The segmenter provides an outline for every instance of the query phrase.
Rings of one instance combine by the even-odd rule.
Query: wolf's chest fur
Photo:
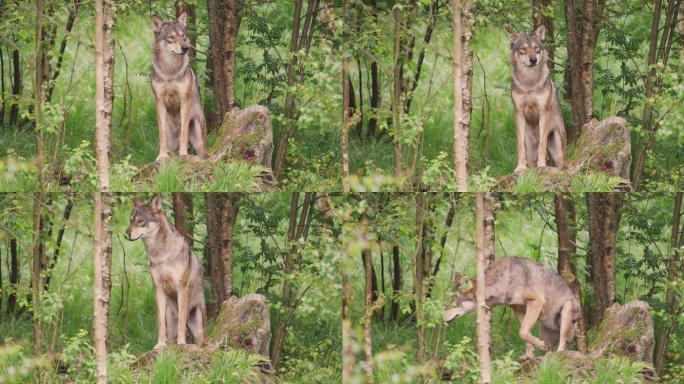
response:
[[[533,126],[538,125],[542,110],[547,111],[549,110],[553,101],[552,98],[552,86],[544,86],[542,89],[526,92],[522,90],[514,88],[512,92],[512,97],[515,105],[518,110],[522,111],[524,117],[527,123]]]
[[[167,112],[174,114],[179,113],[182,101],[182,95],[188,95],[191,90],[191,76],[186,76],[181,79],[173,81],[160,81],[152,80],[152,87],[158,98],[162,100],[166,108]]]

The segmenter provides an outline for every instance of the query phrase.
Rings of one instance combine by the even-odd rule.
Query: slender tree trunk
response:
[[[10,126],[17,126],[18,122],[19,110],[19,99],[21,95],[22,84],[20,55],[18,49],[14,49],[12,52],[12,67],[13,71],[12,82],[12,104],[10,110],[9,120],[8,122]]]
[[[471,121],[472,103],[471,99],[472,87],[472,52],[468,42],[472,35],[472,30],[474,22],[474,17],[472,11],[472,3],[468,0],[453,0],[453,42],[454,96],[454,117],[453,148],[454,174],[459,192],[467,192],[469,131]]]
[[[234,81],[235,71],[236,44],[241,21],[242,0],[207,0],[208,4],[210,50],[211,64],[211,77],[213,81],[214,100],[217,110],[215,116],[211,119],[210,130],[214,130],[219,127],[225,114],[229,112],[235,105],[235,85]]]
[[[414,274],[415,278],[414,288],[415,292],[415,296],[417,331],[416,335],[417,337],[416,360],[419,365],[423,364],[425,360],[425,320],[423,304],[424,300],[424,281],[425,273],[424,269],[425,265],[424,259],[424,244],[425,224],[427,212],[427,194],[420,192],[416,194],[416,237],[415,268]]]
[[[370,249],[364,249],[362,253],[364,265],[364,296],[365,300],[364,307],[364,342],[365,364],[364,366],[368,382],[373,382],[373,369],[372,334],[372,328],[373,306],[374,301],[373,294],[373,276],[372,253]]]
[[[413,76],[410,87],[407,91],[408,91],[406,98],[404,113],[408,114],[409,113],[413,97],[418,86],[427,49],[431,41],[432,36],[436,24],[439,11],[439,0],[431,0],[428,6],[429,8],[429,17],[425,32],[423,36],[422,44],[416,63],[415,75]]]
[[[662,70],[658,69],[656,64],[661,63],[665,67],[669,57],[677,23],[674,22],[677,12],[678,5],[683,4],[680,0],[671,0],[665,4],[665,23],[661,32],[660,22],[663,5],[663,0],[656,0],[654,10],[651,28],[650,41],[647,62],[648,72],[644,81],[644,89],[645,101],[642,115],[643,131],[642,135],[637,137],[635,159],[632,171],[632,185],[635,190],[639,190],[643,181],[643,174],[648,151],[653,143],[658,126],[653,112],[653,105],[649,100],[655,97],[660,91],[662,84]]]
[[[574,205],[571,210],[567,208],[574,203],[559,194],[554,195],[554,201],[558,243],[558,263],[557,268],[559,273],[570,287],[574,294],[580,304],[580,315],[577,323],[578,325],[576,337],[578,350],[585,354],[588,348],[585,318],[582,309],[582,298],[579,280],[578,281],[574,260],[575,256],[575,240],[571,240],[570,231],[569,227],[572,227],[573,239],[576,237],[574,211],[570,216],[567,211],[574,210]]]
[[[589,218],[589,224],[590,249],[587,262],[590,269],[590,274],[596,300],[596,305],[588,319],[591,327],[599,325],[603,317],[604,311],[615,302],[615,257],[616,237],[620,219],[619,208],[619,194],[613,193],[587,193],[587,202]],[[584,314],[590,314],[586,310]]]
[[[674,319],[678,314],[678,310],[676,302],[674,285],[676,281],[682,274],[677,270],[681,262],[681,253],[680,246],[682,242],[680,238],[680,220],[682,212],[682,192],[675,193],[675,202],[673,212],[669,256],[667,262],[667,277],[668,283],[666,293],[665,304],[667,316],[664,318],[669,321],[664,321],[659,328],[659,332],[656,341],[656,347],[654,357],[654,365],[659,375],[661,375],[665,367],[665,360],[671,332],[673,327],[669,324],[677,323]]]
[[[52,257],[52,259],[48,266],[45,275],[44,291],[48,291],[49,286],[53,271],[57,263],[59,255],[61,250],[61,246],[66,228],[68,222],[74,205],[74,200],[73,202],[74,195],[72,191],[68,196],[65,208],[61,219],[62,225],[58,232]]]
[[[404,56],[402,40],[402,34],[403,16],[402,11],[399,7],[395,7],[393,11],[394,23],[393,71],[392,115],[392,126],[394,138],[394,169],[393,174],[396,179],[401,178],[403,171],[403,152],[401,142],[401,125],[402,113],[404,109],[401,98],[403,90],[403,66]]]
[[[343,99],[343,113],[342,136],[342,167],[343,191],[347,193],[350,192],[349,175],[350,175],[349,164],[349,131],[352,118],[352,114],[350,102],[351,94],[349,76],[349,58],[347,53],[343,53],[342,64]]]
[[[441,264],[445,250],[445,246],[450,228],[451,228],[456,211],[456,204],[457,194],[452,194],[449,199],[449,209],[447,213],[444,226],[446,230],[442,236],[440,240],[440,252],[431,274],[432,278],[429,283],[427,290],[427,298],[431,297],[432,289],[435,279],[440,269]]]
[[[486,384],[491,382],[491,311],[486,302],[486,284],[485,272],[489,264],[494,258],[494,227],[493,196],[482,193],[476,193],[476,227],[477,247],[476,251],[477,257],[476,297],[477,307],[477,344],[478,360],[480,367],[480,382]]]
[[[94,269],[95,273],[94,280],[94,296],[93,335],[97,368],[97,383],[107,384],[107,365],[106,361],[108,340],[108,330],[109,304],[111,292],[112,239],[108,221],[112,218],[111,199],[111,194],[107,192],[95,192],[94,211]]]
[[[239,209],[239,205],[240,193],[222,193],[220,196],[220,202],[221,206],[220,211],[220,245],[219,258],[223,265],[222,271],[223,293],[222,298],[225,300],[233,296],[232,270],[233,246],[233,232]]]
[[[112,215],[111,204],[111,196],[109,192],[109,174],[112,114],[114,91],[113,87],[114,71],[114,41],[111,31],[114,26],[114,20],[115,0],[96,0],[95,6],[96,22],[96,36],[95,40],[96,62],[96,157],[98,170],[100,191],[95,193],[94,202],[94,266],[95,270],[94,289],[94,297],[93,336],[95,347],[97,382],[103,384],[107,383],[107,366],[106,362],[108,333],[109,302],[111,293],[111,272],[112,256],[111,231],[109,227],[109,221]]]
[[[15,237],[10,238],[10,266],[9,277],[10,291],[8,296],[7,309],[7,314],[15,313],[16,305],[17,291],[20,278],[20,268],[18,259],[17,246],[17,241]]]
[[[207,193],[205,196],[207,211],[207,223],[208,241],[206,258],[207,260],[207,272],[211,285],[211,300],[207,307],[208,315],[211,319],[217,315],[223,301],[226,299],[223,281],[224,274],[223,269],[224,265],[220,256],[222,230],[221,221],[222,201],[219,193]]]
[[[297,65],[297,52],[299,48],[301,11],[302,9],[302,0],[295,0],[294,5],[294,10],[292,20],[292,27],[290,39],[289,52],[290,58],[287,69],[287,90],[285,98],[285,115],[288,120],[283,133],[281,133],[276,150],[275,168],[274,172],[277,179],[280,178],[285,159],[287,143],[295,125],[294,116],[295,102],[292,88],[296,83],[296,75],[295,68]]]
[[[0,101],[1,99],[0,106],[0,126],[4,126],[4,118],[6,101],[5,88],[5,69],[4,52],[0,46]]]
[[[50,82],[47,87],[46,96],[46,100],[50,101],[53,93],[57,78],[58,78],[62,68],[64,52],[65,52],[69,35],[70,35],[74,25],[80,3],[80,0],[72,0],[70,7],[70,11],[65,24],[65,33],[61,41],[57,56],[57,61],[55,69],[50,76]],[[53,39],[57,36],[55,35]],[[54,44],[53,40],[52,44]]]
[[[398,245],[392,245],[392,263],[393,267],[392,284],[392,301],[390,309],[390,319],[394,321],[398,321],[399,308],[399,304],[398,297],[401,291],[402,281],[401,267],[400,258],[400,249]]]
[[[192,249],[193,243],[192,224],[187,222],[187,216],[189,216],[192,221],[193,210],[192,203],[192,197],[189,193],[174,192],[172,194],[172,198],[174,218],[174,224],[176,229],[188,242]]]
[[[352,331],[349,306],[353,298],[353,294],[349,278],[348,267],[350,263],[349,246],[348,242],[344,242],[341,260],[342,290],[341,313],[342,311],[342,341],[343,345],[342,368],[342,382],[347,383],[351,382],[356,361],[353,332]]]
[[[293,252],[295,252],[294,243],[296,241],[297,221],[297,217],[299,206],[299,192],[293,192],[291,198],[290,213],[287,236],[287,244],[285,252],[283,254],[283,271],[286,276],[283,283],[281,298],[284,308],[288,310],[293,300],[293,292],[292,282],[290,278],[294,270]],[[278,320],[274,335],[271,352],[271,362],[276,370],[281,366],[282,356],[282,350],[286,333],[286,322],[287,314],[278,316]]]

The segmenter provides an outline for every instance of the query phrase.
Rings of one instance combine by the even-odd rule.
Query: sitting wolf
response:
[[[156,196],[147,204],[136,198],[127,231],[129,240],[134,241],[142,238],[150,260],[150,270],[155,286],[158,322],[158,342],[153,349],[158,350],[169,344],[186,345],[186,327],[192,335],[195,344],[202,345],[204,341],[206,324],[206,310],[202,282],[202,275],[199,261],[186,240],[169,221],[162,209],[160,197]]]
[[[557,346],[558,351],[564,351],[568,343],[574,339],[575,327],[580,314],[579,303],[569,286],[554,270],[526,258],[514,257],[506,257],[492,261],[485,271],[485,295],[486,305],[490,307],[502,304],[507,305],[513,309],[520,323],[519,335],[527,344],[526,352],[519,360],[524,361],[534,357],[534,347],[547,351]],[[476,280],[472,280],[472,289],[464,291],[460,290],[460,294],[456,299],[456,306],[444,312],[443,318],[446,322],[476,309]],[[531,334],[531,329],[538,320],[543,341]],[[460,287],[463,281],[457,274],[456,288]]]

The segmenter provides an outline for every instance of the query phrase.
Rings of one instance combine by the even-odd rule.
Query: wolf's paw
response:
[[[158,342],[153,348],[154,351],[159,351],[163,349],[167,346],[166,343]]]
[[[157,157],[155,161],[155,162],[159,163],[164,161],[168,159],[169,159],[169,155],[165,153],[164,154],[160,153]]]
[[[524,363],[533,359],[534,359],[534,355],[524,354],[525,355],[521,355],[518,359],[519,364],[520,363]]]
[[[201,159],[200,158],[199,156],[186,154],[187,155],[179,155],[179,158],[187,162],[197,162]]]
[[[520,173],[526,170],[527,168],[527,166],[525,165],[518,165],[515,169],[514,173]]]

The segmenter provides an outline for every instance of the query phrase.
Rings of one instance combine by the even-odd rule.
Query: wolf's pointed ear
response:
[[[134,196],[133,201],[135,207],[139,207],[143,205],[144,204],[143,201],[136,197],[135,198]]]
[[[542,23],[542,25],[540,25],[536,28],[534,33],[538,36],[541,41],[544,41],[545,33],[545,27]]]
[[[158,196],[154,196],[151,201],[150,200],[149,206],[152,210],[156,212],[161,211],[162,207],[162,205],[161,198]]]
[[[162,19],[155,15],[155,16],[152,17],[152,25],[154,33],[158,33],[160,32],[162,28],[164,23]]]
[[[512,43],[516,41],[519,36],[519,33],[514,30],[509,26],[506,27],[507,34],[508,32],[510,42]]]
[[[177,21],[179,23],[184,27],[186,27],[187,18],[187,14],[185,11],[178,16]]]

